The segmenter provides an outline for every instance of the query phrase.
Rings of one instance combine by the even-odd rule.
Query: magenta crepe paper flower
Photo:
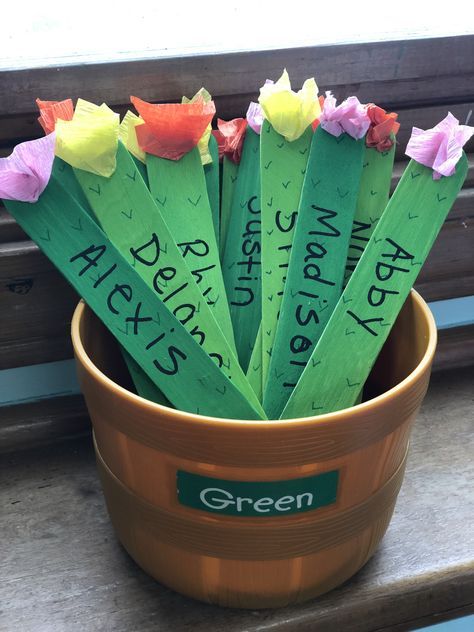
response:
[[[248,124],[256,134],[260,135],[263,122],[264,118],[263,110],[259,103],[251,102],[247,111],[246,117]]]
[[[322,112],[319,118],[321,127],[327,132],[337,137],[345,132],[355,139],[360,139],[364,137],[368,130],[370,125],[370,119],[365,108],[354,95],[350,97],[337,106],[335,98],[329,90],[325,98]]]
[[[11,155],[6,158],[0,159],[0,198],[29,202],[36,202],[48,184],[53,166],[55,143],[55,132],[39,139],[25,142],[16,146]]]
[[[433,179],[437,180],[444,176],[449,176],[455,173],[455,167],[462,155],[463,145],[474,135],[474,127],[463,125],[459,125],[459,121],[449,112],[445,118],[432,129],[424,130],[414,127],[406,150],[406,154],[421,164],[433,169]]]

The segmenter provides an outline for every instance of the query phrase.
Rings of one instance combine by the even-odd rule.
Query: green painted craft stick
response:
[[[246,372],[254,345],[261,317],[261,229],[259,152],[260,138],[249,125],[246,133],[239,170],[239,176],[235,187],[222,267],[238,355],[241,366]]]
[[[344,286],[346,285],[360,258],[389,200],[390,187],[395,153],[395,141],[389,150],[381,152],[374,147],[366,147],[363,163],[363,169],[353,226],[349,246],[344,279]],[[395,137],[392,137],[393,142]]]
[[[457,165],[455,175],[433,181],[433,170],[411,160],[383,214],[310,359],[280,418],[296,418],[327,413],[351,406],[362,388],[398,314],[401,309],[443,223],[462,186],[467,173],[467,160],[464,153]]]
[[[121,353],[131,377],[134,386],[138,395],[150,401],[169,407],[174,407],[162,392],[121,344],[120,349]]]
[[[318,127],[313,136],[298,212],[298,218],[294,234],[289,265],[264,393],[263,406],[270,419],[278,419],[317,343],[341,294],[348,247],[359,190],[366,139],[356,140],[344,132],[338,138]]]
[[[221,259],[223,258],[231,212],[232,201],[235,188],[238,178],[239,164],[235,163],[224,155],[222,165],[221,199],[220,208],[220,253]]]
[[[142,160],[140,160],[131,154],[130,154],[140,175],[148,188],[149,188],[149,185],[147,169],[145,164],[140,161]]]
[[[256,337],[254,346],[247,371],[247,378],[256,395],[261,403],[263,399],[262,368],[262,337],[261,326],[260,324]]]
[[[195,147],[181,158],[175,161],[148,154],[146,160],[150,191],[175,241],[181,250],[184,261],[194,276],[201,292],[230,345],[235,352],[235,345],[231,319],[220,263],[219,254],[199,148]]]
[[[131,356],[127,352],[120,344],[120,349],[136,390],[140,396],[162,405],[171,406],[171,404],[159,389],[144,372]],[[56,156],[53,166],[53,173],[61,184],[90,217],[93,221],[97,220],[81,187],[78,182],[73,169],[70,165]],[[137,165],[142,163],[134,159]]]
[[[260,415],[255,409],[175,317],[113,245],[97,225],[56,180],[53,176],[37,203],[5,201],[5,205],[21,226],[38,244],[45,254],[62,273],[114,335],[176,407],[185,411],[226,418],[259,419]]]
[[[209,141],[209,152],[212,158],[212,163],[204,164],[204,171],[209,201],[211,209],[217,244],[219,245],[220,233],[220,216],[219,207],[220,203],[219,180],[219,160],[218,143],[214,136],[211,134]]]
[[[296,141],[289,142],[281,135],[276,132],[268,121],[264,121],[261,132],[260,160],[261,182],[262,237],[262,379],[265,386],[286,276],[298,207],[313,133],[310,125]]]
[[[116,158],[116,171],[108,178],[77,169],[75,174],[100,224],[112,242],[165,304],[209,355],[214,358],[241,391],[263,415],[263,410],[240,365],[228,340],[218,325],[196,282],[170,232],[167,225],[137,170],[135,164],[126,148],[119,142]]]

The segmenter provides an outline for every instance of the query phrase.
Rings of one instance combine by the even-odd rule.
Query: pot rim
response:
[[[71,335],[76,361],[82,364],[89,374],[106,389],[127,400],[131,404],[146,408],[151,414],[155,413],[164,414],[171,418],[175,417],[177,422],[197,422],[204,425],[215,426],[254,426],[261,430],[263,426],[270,429],[275,425],[282,429],[287,426],[294,428],[323,423],[341,421],[349,415],[354,413],[363,414],[384,405],[385,400],[403,395],[428,369],[433,359],[437,342],[437,329],[433,315],[427,304],[418,292],[412,288],[410,295],[416,306],[422,313],[428,325],[428,336],[427,347],[421,360],[412,372],[407,375],[402,381],[383,393],[371,399],[351,407],[316,416],[277,420],[252,420],[230,419],[196,414],[172,408],[153,402],[133,393],[115,382],[99,369],[93,362],[84,348],[80,333],[80,324],[86,309],[90,309],[85,302],[81,299],[75,309],[71,323]]]

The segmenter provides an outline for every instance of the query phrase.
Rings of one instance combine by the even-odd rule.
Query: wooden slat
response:
[[[90,433],[90,422],[83,397],[79,394],[74,396],[60,397],[0,408],[1,421],[0,428],[0,453],[29,448],[41,444],[51,443],[58,440],[71,439]]]
[[[69,333],[71,314],[79,298],[63,278],[31,241],[0,245],[0,304],[2,308],[2,325],[0,329],[0,369],[65,359],[73,356]]]
[[[421,271],[415,286],[426,300],[439,300],[474,294],[474,216],[468,219],[448,221],[444,225],[436,241],[430,254]]]
[[[136,94],[147,100],[154,99],[168,100],[179,99],[184,93],[191,94],[204,85],[215,97],[254,94],[267,77],[276,78],[286,66],[296,86],[308,76],[315,75],[321,87],[335,89],[345,86],[359,93],[361,100],[369,100],[396,105],[403,103],[438,103],[442,91],[454,101],[461,101],[472,92],[474,76],[474,35],[461,36],[399,41],[312,47],[266,51],[199,55],[149,60],[56,66],[38,69],[0,71],[0,116],[31,112],[35,97],[57,99],[82,97],[91,101],[104,100],[112,105],[127,103],[130,94]]]
[[[458,367],[469,367],[474,365],[474,325],[442,330],[438,334],[438,344],[433,365],[433,371],[441,371]]]
[[[0,243],[5,243],[28,240],[28,237],[21,228],[3,206],[0,205]]]
[[[393,173],[391,188],[391,193],[395,189],[409,161],[405,159],[396,162],[394,166]],[[468,158],[468,173],[464,185],[464,190],[474,186],[474,157],[471,153],[467,156]]]

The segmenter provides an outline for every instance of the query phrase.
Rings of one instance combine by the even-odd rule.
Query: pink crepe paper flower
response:
[[[16,146],[10,156],[0,159],[0,198],[28,202],[36,202],[48,184],[51,174],[54,159],[55,133],[53,132],[42,138],[22,143]]]
[[[248,124],[256,134],[260,135],[263,122],[264,116],[262,108],[260,104],[255,102],[251,102],[247,111],[246,117]]]
[[[433,179],[437,180],[444,176],[449,176],[455,173],[455,167],[462,155],[464,144],[474,135],[474,127],[463,125],[459,125],[459,121],[449,112],[445,118],[433,128],[425,131],[415,127],[412,130],[412,134],[407,146],[406,155],[423,165],[433,169]]]
[[[355,139],[360,139],[364,137],[370,125],[370,119],[365,108],[354,95],[350,97],[337,106],[335,98],[329,90],[325,97],[323,110],[319,118],[321,127],[327,132],[337,137],[345,132]]]

